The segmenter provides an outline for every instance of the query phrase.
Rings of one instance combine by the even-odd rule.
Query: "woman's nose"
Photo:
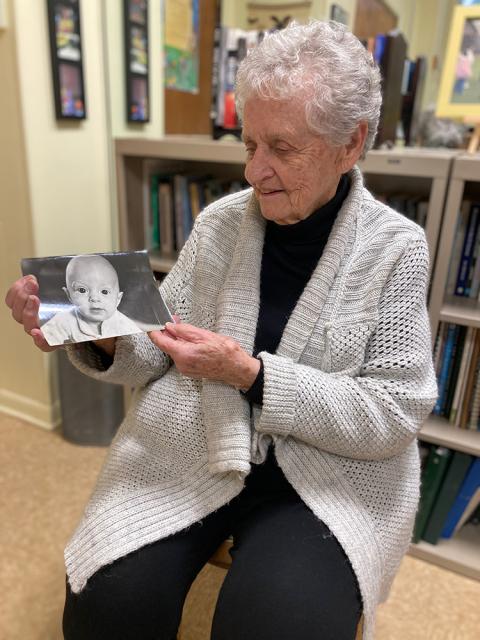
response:
[[[247,162],[245,170],[245,175],[246,179],[252,186],[257,185],[266,179],[274,175],[274,172],[270,164],[267,154],[257,149],[252,156]]]

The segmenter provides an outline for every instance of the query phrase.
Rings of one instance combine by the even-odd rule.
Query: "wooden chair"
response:
[[[229,551],[233,544],[232,538],[229,538],[223,542],[210,559],[209,563],[220,568],[227,570],[231,567],[231,558]],[[356,633],[355,640],[362,640],[363,634],[363,615],[359,622]],[[177,639],[181,640],[180,630]]]

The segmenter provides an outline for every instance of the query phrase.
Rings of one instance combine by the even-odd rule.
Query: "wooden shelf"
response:
[[[480,182],[480,153],[472,154],[464,153],[456,157],[452,173],[452,179],[457,179],[465,181]]]
[[[480,303],[474,299],[462,298],[458,296],[449,296],[444,302],[440,311],[440,320],[444,322],[448,322],[467,326],[480,327]]]
[[[414,557],[436,564],[444,568],[476,580],[480,580],[480,527],[472,525],[465,525],[452,539],[440,539],[437,545],[432,545],[426,542],[422,541],[416,544],[412,543],[409,549],[409,554]]]
[[[431,415],[424,424],[419,434],[419,439],[423,441],[433,443],[442,446],[460,451],[476,456],[480,456],[480,432],[472,430],[456,428],[444,418]]]

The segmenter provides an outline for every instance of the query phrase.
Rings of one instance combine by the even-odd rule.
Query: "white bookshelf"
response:
[[[480,307],[468,301],[444,300],[444,293],[451,250],[457,215],[465,190],[470,194],[480,192],[480,157],[458,156],[458,152],[447,150],[402,148],[387,151],[373,150],[360,165],[368,186],[372,191],[386,193],[405,192],[428,200],[428,210],[425,230],[430,249],[432,277],[429,306],[433,337],[441,319],[480,327]],[[172,136],[161,139],[149,140],[128,138],[115,141],[119,213],[120,249],[143,249],[144,234],[143,225],[149,204],[148,175],[154,171],[174,172],[180,170],[209,172],[221,178],[242,178],[245,155],[243,145],[235,141],[216,141],[204,136]],[[410,547],[410,554],[480,580],[480,546],[477,537],[467,528],[452,540],[442,540],[437,546],[422,542]],[[422,428],[419,439],[480,456],[480,433],[456,429],[445,420],[431,416]],[[167,273],[173,264],[176,256],[164,256],[158,251],[151,251],[150,258],[154,271]]]
[[[467,197],[480,199],[480,154],[458,154],[453,158],[443,221],[440,234],[436,262],[432,277],[429,307],[432,329],[432,336],[434,340],[440,322],[449,322],[467,326],[480,327],[480,306],[477,301],[445,294],[451,255],[453,248],[457,221],[463,199]],[[435,563],[473,578],[480,580],[480,540],[478,527],[466,527],[453,538],[448,540],[441,539],[437,545],[431,545],[422,541],[416,545],[412,544],[410,550],[412,555]],[[421,431],[421,440],[464,452],[476,456],[480,456],[480,431],[454,428],[445,418],[430,416]]]

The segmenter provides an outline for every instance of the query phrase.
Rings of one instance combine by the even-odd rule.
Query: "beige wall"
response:
[[[125,119],[125,104],[122,1],[118,0],[82,0],[81,17],[87,111],[87,119],[79,122],[56,121],[54,113],[46,5],[43,0],[8,0],[9,27],[0,33],[0,83],[2,94],[0,105],[0,221],[1,276],[2,294],[11,282],[19,276],[20,257],[104,251],[117,248],[117,230],[113,137],[129,135],[159,137],[163,130],[162,0],[150,0],[150,80],[151,122],[146,125],[128,125]],[[1,345],[0,350],[0,410],[20,415],[49,429],[58,422],[58,404],[56,391],[54,358],[37,351],[19,327],[13,323],[2,301],[0,316]]]

